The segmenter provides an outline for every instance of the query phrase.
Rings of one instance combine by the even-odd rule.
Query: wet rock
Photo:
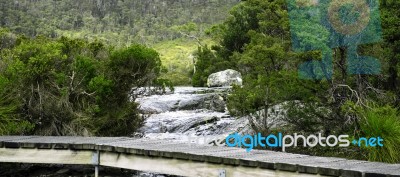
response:
[[[182,133],[197,125],[201,124],[201,122],[213,121],[217,116],[217,118],[226,114],[224,113],[214,112],[207,110],[195,110],[190,111],[186,110],[187,111],[182,111],[166,112],[158,114],[154,114],[150,116],[146,119],[145,124],[140,130],[140,132],[145,133],[167,133],[165,132],[174,133]]]
[[[225,99],[229,91],[229,87],[204,88],[182,87],[176,87],[174,93],[163,95],[150,95],[141,97],[136,100],[140,105],[141,112],[145,118],[144,126],[140,128],[135,137],[154,139],[159,139],[183,142],[181,141],[191,142],[189,137],[203,138],[216,137],[224,139],[228,135],[235,132],[248,131],[248,119],[244,118],[235,118],[230,116],[227,110]],[[209,140],[200,141],[200,144],[210,144]]]
[[[172,111],[189,110],[206,109],[219,112],[225,112],[226,103],[221,95],[215,93],[201,94],[188,94],[174,93],[176,94],[164,95],[154,95],[146,97],[140,98],[136,100],[140,105],[139,110],[140,108],[141,113],[146,114],[155,114]]]

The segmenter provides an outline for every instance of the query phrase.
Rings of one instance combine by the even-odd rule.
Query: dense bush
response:
[[[382,26],[384,41],[377,43],[359,46],[358,53],[362,56],[373,56],[379,59],[382,65],[382,71],[380,75],[351,75],[347,73],[346,56],[348,48],[344,47],[329,49],[333,51],[333,69],[332,78],[325,78],[321,80],[306,80],[300,79],[298,71],[300,63],[313,60],[321,60],[321,55],[320,51],[295,52],[291,49],[292,37],[305,37],[304,41],[299,41],[303,47],[310,45],[323,47],[321,41],[329,37],[327,31],[321,26],[306,31],[302,30],[298,33],[290,34],[286,0],[265,1],[261,0],[249,0],[243,1],[232,9],[229,17],[223,24],[213,27],[208,33],[219,42],[217,46],[199,49],[199,55],[196,66],[199,70],[194,76],[194,85],[204,85],[205,79],[211,71],[224,69],[215,67],[220,66],[232,67],[239,70],[244,78],[242,87],[234,87],[232,93],[228,99],[228,107],[231,113],[238,116],[248,115],[260,111],[270,109],[275,105],[284,105],[286,115],[283,121],[289,124],[289,129],[281,130],[290,133],[315,134],[320,132],[324,135],[337,134],[347,134],[357,136],[384,136],[389,140],[387,147],[374,149],[366,148],[361,149],[362,153],[356,153],[361,150],[349,147],[344,149],[316,148],[312,149],[302,148],[293,148],[288,151],[318,155],[341,156],[389,162],[398,162],[399,149],[398,145],[398,113],[400,96],[398,87],[400,83],[398,75],[400,69],[398,60],[400,36],[396,26],[400,20],[399,8],[399,1],[380,1]],[[266,123],[270,117],[267,113],[262,118],[250,119],[250,123],[259,120],[262,126],[253,127],[255,131],[269,133],[269,128]],[[362,111],[356,114],[351,114],[345,108],[348,103],[352,103]],[[388,107],[369,108],[367,103],[379,105],[390,105]],[[305,22],[290,27],[306,28],[309,23]],[[309,20],[319,19],[317,15],[310,16]],[[314,64],[312,71],[318,71]],[[317,33],[319,38],[314,37]]]
[[[179,32],[194,31],[189,35],[196,35],[203,36],[202,32],[208,27],[223,20],[226,16],[229,8],[238,3],[238,0],[225,0],[221,1],[211,0],[177,0],[173,1],[167,0],[136,0],[132,1],[120,0],[98,1],[87,1],[75,0],[65,1],[43,0],[37,1],[25,0],[21,0],[17,2],[11,1],[0,1],[0,27],[10,28],[14,32],[21,33],[31,37],[39,35],[44,35],[50,37],[57,37],[64,36],[91,39],[101,39],[114,45],[123,46],[138,42],[144,44],[153,44],[161,41],[177,39],[185,36]]]
[[[375,161],[396,163],[400,163],[400,116],[398,110],[390,106],[374,106],[370,108],[358,109],[357,112],[358,116],[361,118],[360,123],[360,130],[356,136],[361,137],[380,137],[384,139],[384,147],[370,147],[362,146],[362,150],[368,160]]]
[[[227,69],[232,68],[233,65],[227,61],[222,60],[220,57],[216,56],[214,52],[209,48],[206,46],[204,47],[199,47],[198,51],[197,51],[195,56],[197,61],[195,65],[195,70],[194,74],[192,78],[192,85],[196,87],[203,87],[207,85],[207,80],[209,75],[215,72],[216,72]]]
[[[139,87],[149,85],[158,77],[160,71],[161,63],[157,52],[149,48],[139,45],[134,45],[127,48],[115,50],[99,42],[89,42],[78,39],[70,39],[63,37],[57,40],[40,37],[32,39],[19,36],[15,45],[2,45],[9,40],[1,41],[2,46],[7,46],[1,50],[0,67],[0,98],[0,119],[1,123],[0,134],[29,134],[52,135],[127,135],[135,130],[142,122],[137,111],[137,104],[128,100],[135,97],[133,90]]]

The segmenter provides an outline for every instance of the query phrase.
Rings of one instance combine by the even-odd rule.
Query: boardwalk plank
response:
[[[140,139],[124,137],[75,137],[27,136],[0,136],[0,148],[11,148],[15,149],[20,148],[33,149],[31,148],[44,149],[52,149],[89,150],[94,151],[98,150],[106,152],[130,154],[152,157],[170,158],[211,163],[249,167],[256,167],[268,169],[333,176],[354,177],[378,177],[382,176],[389,177],[400,177],[400,164],[391,164],[361,161],[355,160],[347,160],[342,158],[324,157],[320,157],[263,150],[253,150],[249,152],[241,148],[236,148],[194,144],[165,140],[158,140]]]

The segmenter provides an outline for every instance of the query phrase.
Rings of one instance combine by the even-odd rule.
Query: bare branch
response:
[[[201,42],[199,38],[193,35],[190,35],[185,33],[181,31],[179,31],[180,34],[189,38],[194,39],[196,40],[198,44],[202,47],[204,47],[204,46]]]

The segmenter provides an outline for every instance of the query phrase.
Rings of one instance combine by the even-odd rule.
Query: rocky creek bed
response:
[[[156,95],[144,96],[136,100],[140,105],[140,111],[146,119],[144,126],[139,130],[138,134],[143,138],[155,138],[168,139],[180,141],[185,140],[189,137],[215,136],[215,137],[227,135],[231,133],[248,129],[247,124],[247,118],[241,118],[238,119],[230,116],[226,107],[226,100],[230,87],[213,88],[176,87],[174,92],[164,95]]]
[[[223,137],[231,133],[244,131],[248,130],[247,122],[247,118],[235,118],[230,116],[226,107],[226,99],[230,89],[229,87],[211,88],[176,87],[174,92],[168,92],[162,95],[145,93],[136,100],[140,105],[140,113],[146,118],[144,126],[140,128],[138,132],[128,136],[134,136],[146,139],[167,139],[173,141],[188,141],[188,143],[192,143],[188,137],[194,138],[211,137]],[[55,165],[12,164],[0,164],[0,176],[11,176],[9,177],[20,176],[42,177],[69,176],[75,177],[82,176],[93,176],[94,172],[93,166]],[[170,177],[167,175],[157,174],[127,170],[108,168],[103,167],[99,176],[134,177]],[[207,144],[212,145],[211,138],[203,141],[197,141],[193,143]]]

